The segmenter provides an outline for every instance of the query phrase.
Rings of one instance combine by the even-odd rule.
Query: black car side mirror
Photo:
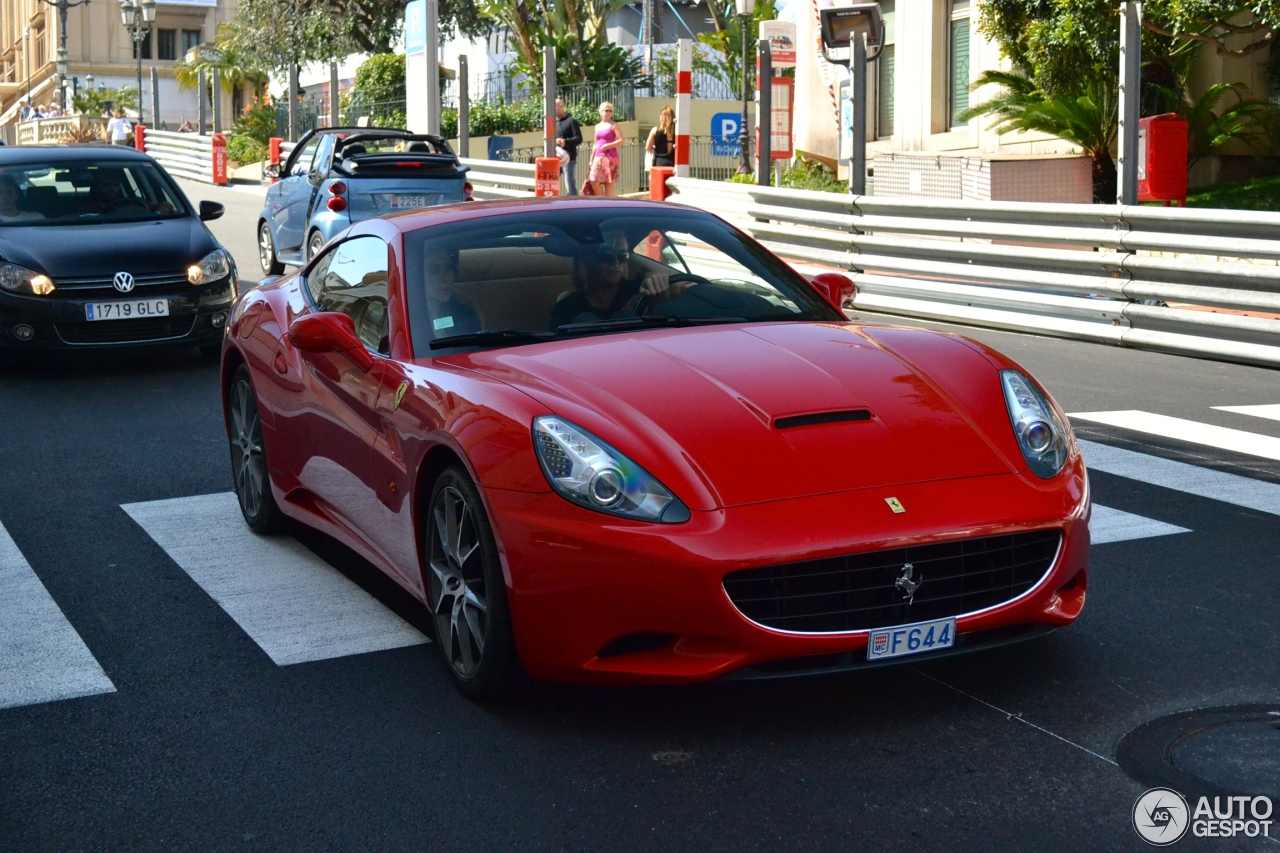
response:
[[[199,216],[202,221],[209,221],[217,219],[224,215],[225,209],[223,204],[211,201],[203,200],[199,204]]]

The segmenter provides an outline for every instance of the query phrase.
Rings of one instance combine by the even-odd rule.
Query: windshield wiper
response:
[[[566,335],[633,328],[679,327],[748,322],[744,317],[720,317],[636,316],[621,318],[566,324],[557,327],[557,334]]]
[[[520,329],[505,329],[501,330],[490,330],[435,339],[429,342],[429,349],[476,345],[507,344],[513,345],[554,340],[557,336],[554,332]]]

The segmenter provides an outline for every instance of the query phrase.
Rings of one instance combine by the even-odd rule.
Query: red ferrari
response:
[[[286,517],[335,537],[379,567],[429,608],[448,671],[462,691],[477,698],[507,692],[523,677],[575,681],[681,682],[836,671],[975,650],[1040,636],[1077,618],[1087,587],[1089,494],[1081,453],[1059,407],[1025,370],[982,344],[946,333],[849,321],[839,308],[853,284],[834,273],[809,282],[742,232],[710,214],[656,202],[566,199],[455,205],[362,222],[342,233],[299,273],[266,281],[240,299],[226,330],[221,376],[235,485],[246,522],[257,532],[276,530]]]

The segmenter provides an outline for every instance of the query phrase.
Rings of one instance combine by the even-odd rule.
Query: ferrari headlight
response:
[[[188,268],[187,273],[189,282],[194,285],[198,285],[218,280],[230,274],[230,258],[223,249],[216,249]]]
[[[1061,471],[1068,457],[1069,435],[1055,408],[1037,386],[1019,372],[1005,369],[1000,375],[1006,401],[1014,432],[1025,459],[1034,473],[1044,479],[1051,478]]]
[[[42,296],[51,294],[55,289],[53,282],[48,276],[13,263],[5,263],[0,266],[0,288],[12,292],[25,293]]]
[[[667,523],[681,523],[691,518],[688,508],[660,483],[628,458],[586,431],[557,416],[541,416],[534,420],[534,446],[541,467],[553,489],[570,501],[586,508],[634,519]]]

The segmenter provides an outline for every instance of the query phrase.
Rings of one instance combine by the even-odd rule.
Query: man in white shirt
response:
[[[127,137],[132,128],[122,109],[118,108],[114,111],[112,119],[108,122],[107,131],[108,138],[112,144],[127,144]]]

